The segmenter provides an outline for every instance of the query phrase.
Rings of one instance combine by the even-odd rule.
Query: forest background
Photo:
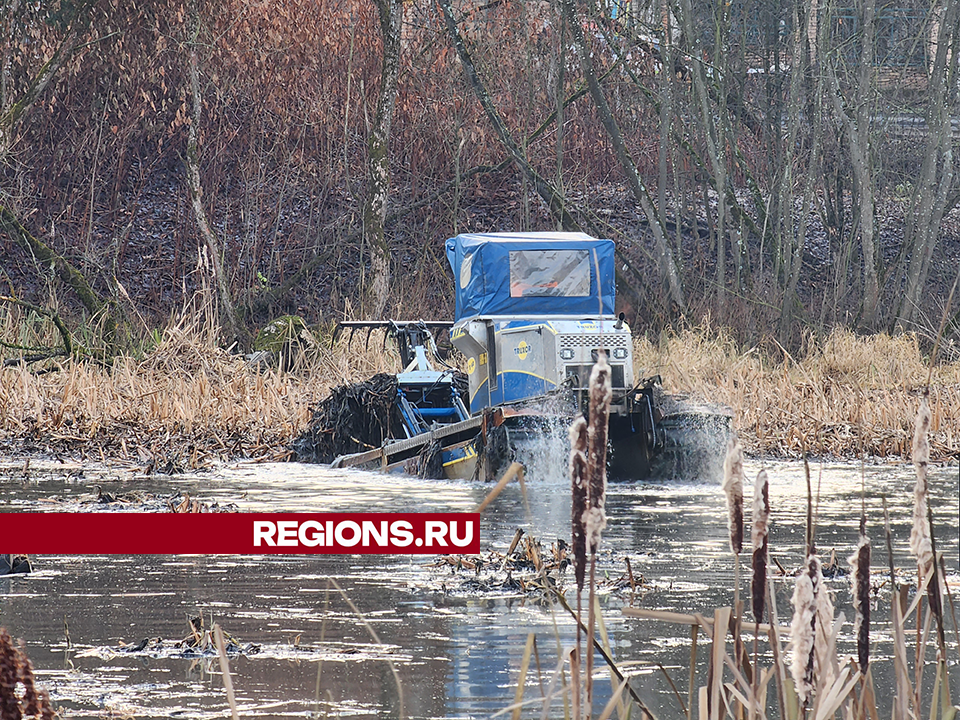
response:
[[[297,312],[313,323],[352,318],[450,318],[453,302],[442,242],[457,232],[568,229],[616,240],[620,303],[638,332],[709,319],[746,344],[772,338],[788,350],[839,325],[862,331],[911,330],[935,336],[960,257],[957,101],[960,15],[956,2],[849,0],[692,0],[610,1],[298,0],[234,1],[5,0],[0,19],[0,265],[5,296],[66,315],[107,317],[107,330],[135,315],[147,326],[162,325],[204,282],[215,288],[224,343],[247,348],[257,327],[279,315]],[[958,331],[954,314],[946,329],[948,339]]]

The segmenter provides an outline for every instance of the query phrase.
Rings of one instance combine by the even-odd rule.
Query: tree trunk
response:
[[[567,25],[570,29],[581,60],[581,68],[603,125],[614,148],[615,153],[636,201],[646,216],[653,232],[660,269],[666,281],[670,298],[681,312],[685,312],[685,304],[678,271],[658,214],[625,144],[622,134],[599,83],[575,8],[575,0],[561,0]]]
[[[956,91],[960,29],[960,14],[956,2],[947,2],[937,40],[937,50],[930,79],[927,121],[927,138],[921,171],[908,214],[904,242],[905,255],[909,254],[905,285],[894,324],[901,329],[909,329],[914,323],[940,230],[940,225],[948,202],[955,171],[952,141],[951,103],[956,102]]]
[[[375,115],[368,141],[368,189],[363,211],[364,239],[371,252],[370,280],[365,299],[367,314],[374,319],[381,319],[386,309],[390,285],[390,248],[385,236],[384,228],[390,184],[389,167],[389,146],[391,127],[398,90],[403,9],[402,0],[375,0],[379,15],[383,49],[380,86]]]
[[[873,70],[875,32],[874,28],[875,0],[863,0],[861,8],[862,24],[860,64],[855,87],[849,104],[853,106],[853,112],[849,113],[844,109],[835,74],[832,70],[830,76],[835,90],[831,95],[842,120],[849,145],[849,152],[857,199],[854,209],[855,221],[858,225],[863,265],[863,298],[861,316],[861,323],[868,328],[875,324],[879,297],[879,289],[875,240],[875,190],[874,175],[871,157],[871,89]]]
[[[205,244],[211,263],[219,301],[223,335],[228,344],[239,341],[242,347],[246,345],[236,315],[235,308],[223,267],[220,243],[209,222],[202,202],[203,190],[199,167],[199,142],[198,137],[201,119],[202,105],[199,76],[197,49],[200,26],[199,11],[194,1],[191,5],[193,27],[191,31],[192,35],[187,44],[188,60],[188,74],[190,85],[191,120],[188,126],[188,137],[186,157],[187,182],[191,204],[201,236]]]
[[[806,4],[801,0],[795,0],[792,13],[793,34],[790,52],[790,77],[787,97],[785,142],[783,149],[783,170],[777,193],[779,234],[781,239],[783,280],[784,288],[779,330],[780,343],[785,346],[792,341],[794,310],[799,304],[797,290],[803,269],[802,259],[806,243],[806,233],[814,198],[815,179],[820,176],[822,139],[822,124],[815,120],[823,116],[821,100],[823,96],[822,73],[813,71],[808,60],[812,56],[806,14]],[[799,220],[795,230],[794,213],[797,180],[796,171],[804,178]],[[799,156],[798,147],[805,147],[809,157]],[[804,126],[804,105],[806,109],[807,122]],[[801,164],[806,159],[805,173]]]
[[[726,284],[725,270],[728,223],[726,202],[727,198],[727,181],[726,88],[727,74],[724,59],[727,9],[724,3],[715,11],[721,15],[714,24],[715,34],[714,57],[714,77],[717,106],[715,111],[709,106],[710,96],[701,53],[699,49],[693,24],[693,12],[690,0],[681,0],[684,33],[691,43],[691,66],[695,101],[699,107],[702,133],[705,141],[713,179],[712,183],[717,193],[716,246],[716,297],[721,308]],[[711,213],[708,204],[705,212]]]

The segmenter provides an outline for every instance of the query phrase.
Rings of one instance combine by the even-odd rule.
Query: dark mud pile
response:
[[[378,448],[388,438],[403,437],[403,425],[398,402],[398,383],[395,375],[380,373],[362,382],[335,387],[314,411],[308,429],[294,440],[290,447],[299,462],[330,463],[338,456]]]

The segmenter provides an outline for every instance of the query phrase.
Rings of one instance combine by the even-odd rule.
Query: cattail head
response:
[[[5,718],[19,717],[19,701],[14,692],[19,679],[19,663],[18,652],[5,628],[0,628],[0,717]]]
[[[588,508],[584,521],[588,547],[591,553],[595,553],[599,546],[602,531],[606,525],[606,517],[604,511],[606,483],[606,457],[607,451],[609,407],[612,396],[610,369],[605,352],[601,352],[591,372],[589,383],[589,396],[588,459],[589,475],[587,496]]]
[[[571,544],[576,582],[578,591],[582,591],[585,583],[586,557],[586,541],[584,519],[587,507],[587,483],[588,466],[586,457],[587,447],[587,423],[581,415],[572,424],[569,431],[571,444],[570,467],[572,497],[571,510],[572,540]]]
[[[916,482],[914,492],[913,524],[910,539],[911,552],[916,556],[921,574],[925,577],[932,571],[934,561],[927,514],[927,476],[930,452],[928,436],[931,420],[931,415],[926,394],[924,394],[916,416],[912,452],[916,475]]]
[[[836,659],[836,646],[834,634],[834,626],[835,610],[830,591],[822,573],[822,564],[814,553],[808,559],[808,571],[811,575],[816,599],[816,628],[814,648],[814,674],[820,687],[830,687],[839,671]]]
[[[728,511],[728,523],[731,551],[737,555],[742,551],[744,531],[743,500],[743,455],[741,446],[736,438],[732,437],[728,444],[724,467],[723,489],[726,496]]]
[[[798,575],[791,602],[794,610],[791,626],[790,669],[801,704],[807,703],[814,689],[814,655],[817,621],[817,580],[819,572],[815,565],[819,565],[816,555],[812,554],[808,556],[804,571]]]
[[[869,664],[870,597],[870,570],[871,548],[869,539],[865,534],[862,520],[860,537],[857,550],[848,560],[851,570],[851,582],[856,611],[855,624],[855,633],[857,637],[857,644],[858,662],[861,673],[865,673]]]
[[[770,508],[769,501],[768,478],[765,470],[760,470],[754,488],[752,530],[753,549],[752,566],[753,573],[751,586],[752,590],[752,609],[756,623],[762,622],[764,612],[767,574],[768,530]]]

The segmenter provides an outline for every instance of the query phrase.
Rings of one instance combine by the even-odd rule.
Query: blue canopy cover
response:
[[[446,241],[446,253],[453,271],[456,303],[455,320],[479,316],[610,315],[614,314],[615,292],[614,242],[607,239],[596,239],[581,233],[545,232],[534,233],[461,234]]]

